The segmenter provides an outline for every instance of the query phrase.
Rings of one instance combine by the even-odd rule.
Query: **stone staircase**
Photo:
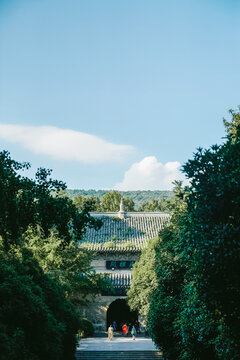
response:
[[[164,360],[163,357],[160,352],[156,351],[83,351],[78,350],[76,353],[76,360]]]

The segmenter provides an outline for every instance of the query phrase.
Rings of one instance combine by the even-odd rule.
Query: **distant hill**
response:
[[[151,191],[152,190],[143,191],[137,190],[139,191],[118,191],[122,196],[126,196],[132,199],[136,205],[137,207],[142,204],[142,203],[152,199],[160,200],[162,198],[167,199],[171,199],[173,195],[173,191],[163,191],[159,190]],[[111,191],[109,190],[94,190],[72,189],[67,189],[66,191],[68,195],[70,198],[74,198],[76,196],[93,196],[97,197],[101,199],[103,195]]]

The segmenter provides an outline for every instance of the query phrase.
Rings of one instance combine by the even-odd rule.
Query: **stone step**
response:
[[[76,360],[164,360],[163,357],[160,352],[156,351],[86,351],[78,350],[76,353]]]

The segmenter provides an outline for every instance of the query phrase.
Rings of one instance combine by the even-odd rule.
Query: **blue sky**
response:
[[[221,143],[224,132],[222,118],[228,116],[228,109],[237,107],[240,103],[240,70],[240,2],[232,0],[187,0],[177,1],[165,0],[134,0],[0,0],[0,149],[8,149],[13,157],[20,161],[31,161],[33,171],[40,166],[53,169],[53,176],[66,182],[69,188],[157,189],[170,189],[172,180],[183,178],[178,168],[190,158],[197,147],[207,147],[215,143]]]

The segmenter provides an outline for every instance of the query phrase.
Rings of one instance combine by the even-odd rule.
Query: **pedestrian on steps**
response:
[[[136,340],[136,328],[133,326],[131,332],[133,341],[134,340]]]
[[[125,323],[122,327],[124,337],[125,336],[127,336],[128,330],[127,324]]]
[[[111,340],[113,339],[113,328],[111,324],[108,329],[108,339]]]

